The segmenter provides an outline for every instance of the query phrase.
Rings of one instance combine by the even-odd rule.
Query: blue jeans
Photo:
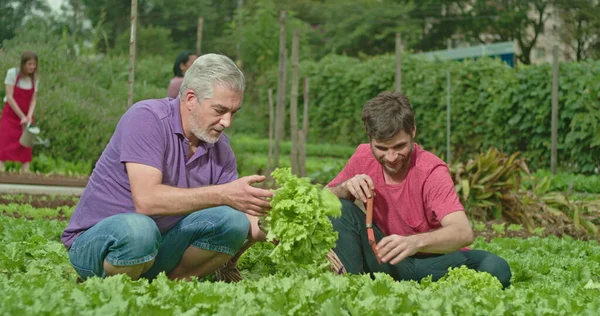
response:
[[[445,275],[450,267],[454,268],[464,265],[477,271],[487,272],[496,277],[504,287],[509,287],[512,275],[508,263],[502,258],[489,252],[481,250],[457,251],[446,254],[416,255],[408,258],[395,265],[387,263],[379,265],[368,241],[367,232],[365,227],[366,217],[365,213],[352,202],[345,199],[340,199],[342,206],[342,216],[338,218],[331,218],[334,230],[338,231],[339,235],[334,251],[348,272],[354,274],[381,272],[389,274],[396,280],[413,280],[418,281],[432,274],[432,280],[436,281]],[[373,224],[375,238],[378,243],[385,235]]]
[[[125,213],[105,218],[76,238],[69,251],[70,262],[83,280],[93,276],[106,277],[103,265],[104,260],[115,266],[127,266],[145,263],[155,259],[151,269],[141,276],[153,280],[161,271],[168,273],[174,269],[180,261],[186,249],[190,246],[212,251],[233,255],[242,247],[247,237],[249,229],[249,222],[245,214],[227,206],[219,206],[191,213],[183,218],[169,230],[162,234],[154,221],[149,216],[133,213]]]

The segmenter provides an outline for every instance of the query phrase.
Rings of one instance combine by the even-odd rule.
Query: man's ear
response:
[[[415,138],[417,129],[416,126],[415,127],[412,132],[412,138],[414,139]]]
[[[186,89],[185,93],[184,91],[183,99],[185,106],[187,110],[191,111],[196,104],[197,102],[197,98],[193,90],[191,89]]]

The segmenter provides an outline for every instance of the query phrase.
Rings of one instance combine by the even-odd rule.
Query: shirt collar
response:
[[[180,99],[178,95],[175,99],[170,99],[169,102],[172,110],[171,123],[173,127],[173,131],[175,134],[179,134],[185,137],[185,136],[183,132],[182,121],[180,111]]]

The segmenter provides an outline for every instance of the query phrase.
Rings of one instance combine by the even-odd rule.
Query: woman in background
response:
[[[34,52],[28,51],[24,51],[21,57],[20,68],[15,67],[8,70],[5,80],[6,94],[4,100],[5,104],[0,119],[0,171],[4,171],[6,161],[14,161],[22,163],[21,168],[21,172],[29,172],[30,163],[32,159],[32,149],[22,146],[19,141],[25,127],[29,124],[33,124],[34,113],[36,106],[36,99],[39,81],[37,74],[38,57]]]
[[[190,51],[182,51],[177,57],[174,64],[173,70],[174,76],[171,80],[167,92],[167,96],[171,98],[175,98],[178,96],[180,88],[182,84],[184,75],[187,70],[193,63],[196,60],[197,56],[196,54]]]

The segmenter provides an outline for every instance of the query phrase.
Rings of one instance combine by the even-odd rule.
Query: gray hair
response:
[[[180,97],[183,98],[184,94],[187,89],[192,89],[196,94],[198,98],[198,103],[204,99],[213,97],[213,90],[215,86],[223,87],[235,91],[245,91],[245,77],[241,71],[231,59],[226,56],[218,54],[206,54],[197,58],[189,69],[185,73],[182,85],[179,92]]]

